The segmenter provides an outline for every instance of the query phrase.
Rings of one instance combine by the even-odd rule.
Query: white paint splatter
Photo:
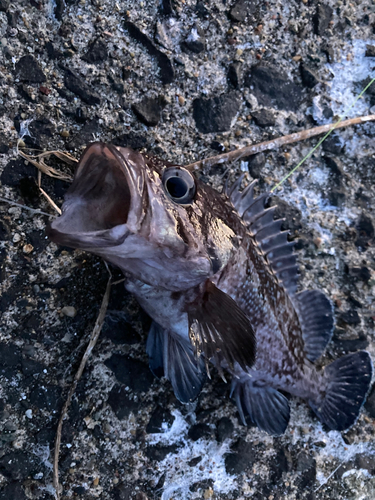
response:
[[[173,499],[186,500],[191,497],[190,485],[210,478],[213,482],[213,489],[215,493],[229,493],[236,486],[235,477],[227,474],[225,467],[225,456],[230,450],[231,441],[227,440],[220,444],[215,441],[202,438],[194,442],[185,438],[190,426],[179,411],[175,410],[171,413],[175,418],[173,424],[162,433],[150,434],[147,438],[150,444],[160,444],[167,446],[180,443],[181,447],[178,451],[178,455],[170,452],[159,465],[159,470],[167,471],[161,500],[168,500]],[[188,463],[196,457],[202,457],[198,464],[192,466]],[[160,475],[155,474],[155,481],[160,480]]]
[[[355,39],[343,49],[340,61],[328,64],[326,66],[332,74],[334,78],[329,82],[328,94],[332,101],[330,105],[334,115],[340,116],[345,114],[347,118],[368,114],[370,105],[368,98],[359,99],[353,107],[348,112],[348,109],[363,88],[365,79],[375,77],[375,72],[372,58],[365,57],[366,45],[372,43],[371,40],[363,40]],[[315,119],[319,124],[328,123],[331,119],[325,119],[321,112],[319,104],[319,96],[314,101],[311,111]]]

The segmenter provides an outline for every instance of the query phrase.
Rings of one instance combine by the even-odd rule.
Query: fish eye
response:
[[[192,203],[196,189],[194,177],[188,170],[180,167],[170,167],[163,171],[162,181],[165,191],[170,198],[175,202],[182,205]]]

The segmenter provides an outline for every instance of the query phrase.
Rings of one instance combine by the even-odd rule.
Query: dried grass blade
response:
[[[41,171],[47,175],[56,179],[68,181],[72,181],[72,177],[47,165],[44,161],[44,157],[52,153],[43,153],[35,157],[33,157],[19,150],[19,154],[28,161]],[[33,158],[40,158],[39,161]]]
[[[78,160],[74,157],[71,154],[58,151],[52,151],[51,153],[62,161],[63,161],[71,166],[75,166],[78,162]]]
[[[62,213],[61,209],[59,208],[46,192],[39,186],[40,191],[42,194],[47,200],[50,204],[56,211],[60,216]]]
[[[43,215],[50,217],[55,217],[55,215],[47,213],[38,209],[34,209],[25,205],[23,205],[12,200],[2,197],[0,197],[0,202],[2,202],[19,207],[26,210],[36,214]]]

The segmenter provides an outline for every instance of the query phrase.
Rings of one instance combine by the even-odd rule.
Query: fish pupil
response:
[[[187,193],[189,189],[189,188],[186,182],[180,177],[175,176],[177,177],[171,177],[167,180],[166,184],[166,188],[171,197],[176,198],[176,199],[184,197]]]

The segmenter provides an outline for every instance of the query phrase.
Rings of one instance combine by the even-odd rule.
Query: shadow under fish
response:
[[[275,207],[264,208],[269,192],[254,198],[254,182],[241,191],[242,177],[222,194],[199,181],[186,169],[131,150],[97,142],[88,146],[81,158],[72,184],[65,197],[61,215],[46,228],[49,238],[56,243],[92,252],[119,267],[125,275],[125,288],[135,295],[140,304],[153,320],[147,342],[150,367],[155,375],[168,377],[178,399],[184,403],[194,400],[200,393],[212,363],[224,379],[227,371],[232,377],[232,390],[242,421],[246,425],[246,415],[260,428],[272,435],[281,435],[286,429],[290,415],[289,401],[280,391],[304,398],[318,416],[331,430],[345,430],[355,423],[370,387],[373,366],[369,354],[362,351],[342,357],[318,372],[314,365],[331,338],[334,324],[332,305],[322,292],[315,290],[297,291],[297,266],[293,246],[281,230],[282,221],[273,219]]]

